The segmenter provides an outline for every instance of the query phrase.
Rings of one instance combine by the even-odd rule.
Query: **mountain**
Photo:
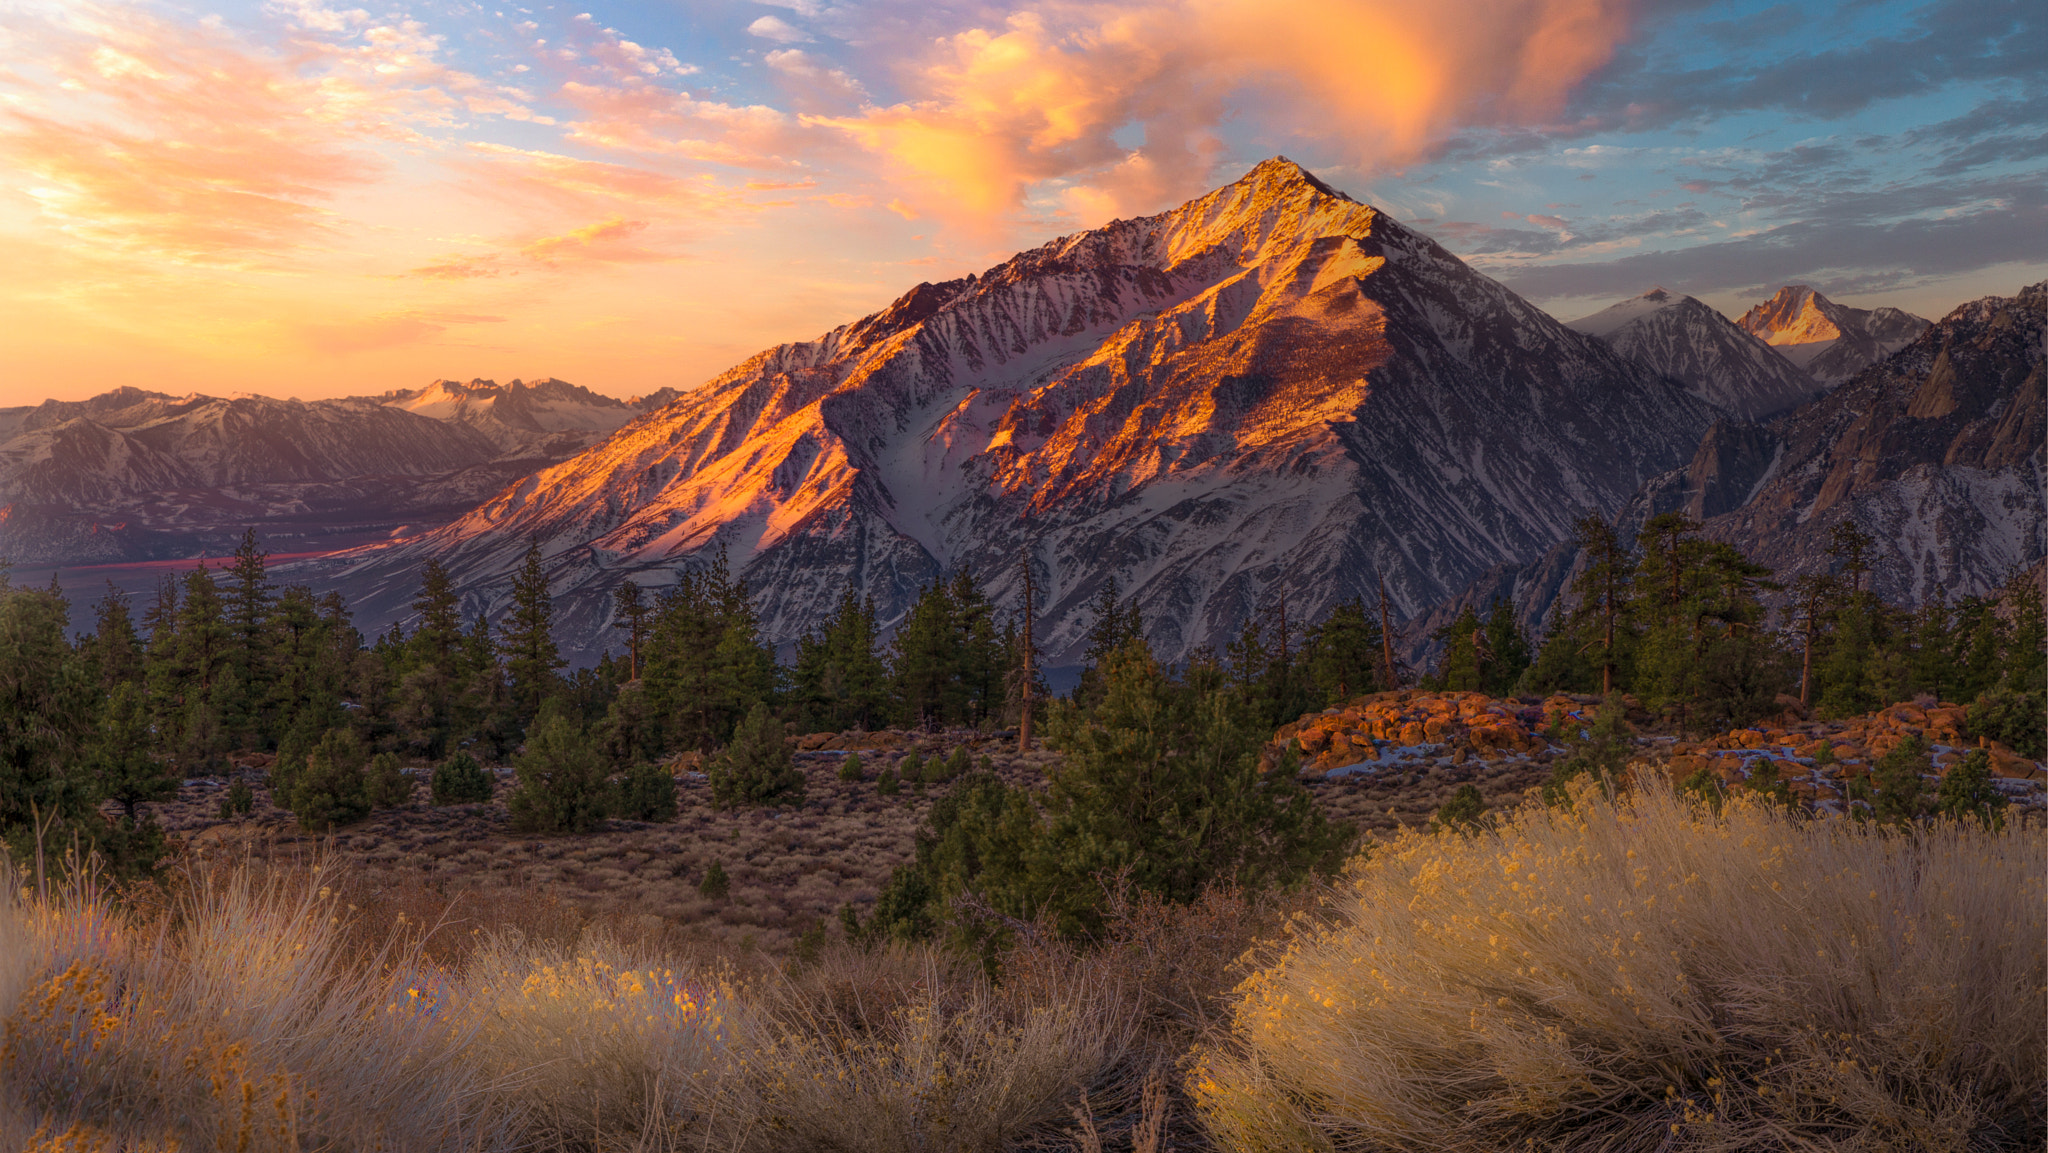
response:
[[[1690,296],[1672,294],[1660,287],[1569,324],[1572,329],[1607,341],[1618,351],[1684,383],[1697,396],[1747,421],[1774,415],[1810,399],[1821,390],[1813,379],[1760,339],[1725,318],[1720,312]]]
[[[1371,588],[1379,571],[1404,615],[1436,602],[1491,565],[1533,559],[1564,537],[1581,509],[1617,510],[1644,481],[1685,461],[1717,412],[1597,339],[1574,332],[1415,232],[1278,158],[1176,210],[1054,240],[976,276],[916,287],[884,310],[809,341],[773,347],[435,531],[308,565],[307,578],[344,587],[372,625],[404,614],[425,559],[440,558],[479,608],[503,607],[511,570],[531,539],[543,543],[564,642],[585,657],[606,640],[609,591],[625,579],[659,587],[723,548],[754,589],[765,636],[783,646],[819,624],[848,585],[874,600],[885,625],[901,618],[923,584],[963,568],[978,574],[998,604],[1014,608],[1027,557],[1043,593],[1041,641],[1052,664],[1076,660],[1094,616],[1087,605],[1111,579],[1141,608],[1152,642],[1167,660],[1234,637],[1248,617],[1284,602],[1302,620]]]
[[[516,379],[503,387],[490,380],[474,379],[466,383],[438,379],[423,389],[397,391],[375,398],[376,403],[449,423],[465,425],[481,433],[505,454],[561,459],[598,443],[630,421],[644,406],[636,400],[623,402],[552,377],[530,384]]]
[[[1652,480],[1621,515],[1628,533],[1656,513],[1679,510],[1703,523],[1705,536],[1732,542],[1777,571],[1780,580],[1829,570],[1826,543],[1835,525],[1852,520],[1877,541],[1871,586],[1888,601],[1914,604],[1938,592],[1951,598],[1994,590],[2015,571],[2039,566],[2048,553],[2048,458],[2043,339],[2048,339],[2048,282],[2024,288],[2014,297],[1988,297],[1957,308],[1889,357],[1829,393],[1766,426],[1727,420],[1711,427],[1685,466]],[[1468,603],[1481,609],[1499,597],[1511,600],[1523,625],[1538,636],[1561,601],[1580,558],[1567,542],[1533,563],[1495,568],[1408,631],[1411,645]]]
[[[2043,557],[2048,518],[2043,495],[2048,459],[2044,443],[2044,336],[2048,336],[2048,281],[2025,288],[2013,297],[1989,297],[1961,306],[1926,329],[1898,352],[1767,430],[1776,447],[1766,456],[1761,445],[1721,482],[1753,493],[1740,507],[1706,519],[1710,534],[1733,542],[1786,575],[1825,570],[1825,538],[1835,523],[1851,518],[1876,538],[1880,562],[1872,577],[1876,591],[1890,599],[1914,603],[1939,591],[1952,597],[1989,590]]]
[[[1805,285],[1783,286],[1771,299],[1750,309],[1736,322],[1741,328],[1770,345],[1824,386],[1838,383],[1905,346],[1927,328],[1929,321],[1893,307],[1864,310],[1838,305]]]
[[[16,563],[72,565],[187,557],[228,548],[246,525],[258,525],[273,549],[296,551],[342,548],[447,521],[537,468],[563,460],[602,439],[637,415],[636,407],[550,379],[533,385],[436,382],[427,388],[367,398],[305,402],[246,395],[177,397],[125,386],[86,400],[0,409],[0,555]]]

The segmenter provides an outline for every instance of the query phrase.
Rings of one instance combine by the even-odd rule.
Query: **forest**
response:
[[[1037,702],[1046,737],[1073,758],[1124,708],[1180,717],[1158,759],[1233,772],[1278,725],[1336,702],[1402,684],[1494,694],[1627,693],[1679,731],[1715,731],[1794,708],[1830,718],[1922,696],[1970,703],[1971,731],[2043,757],[2044,624],[2041,593],[2019,574],[2002,594],[1895,607],[1869,592],[1872,540],[1852,524],[1839,525],[1830,543],[1831,572],[1784,582],[1678,514],[1660,515],[1631,536],[1591,514],[1577,525],[1584,561],[1547,636],[1524,636],[1507,602],[1465,612],[1435,635],[1442,657],[1421,675],[1402,666],[1373,606],[1355,599],[1307,626],[1288,620],[1284,601],[1249,621],[1236,642],[1165,669],[1149,654],[1140,617],[1112,583],[1102,590],[1078,687],[1052,701],[1026,627],[994,609],[971,572],[928,586],[886,641],[872,605],[847,590],[833,616],[781,664],[759,634],[746,589],[721,556],[654,595],[629,582],[616,591],[613,647],[593,668],[564,668],[539,546],[528,550],[503,620],[463,619],[458,595],[438,563],[425,566],[409,625],[366,640],[341,597],[275,585],[253,529],[229,561],[165,580],[140,612],[113,586],[94,608],[92,631],[68,635],[69,607],[56,587],[0,590],[0,827],[19,858],[40,826],[83,838],[120,870],[146,872],[165,847],[144,806],[173,794],[183,779],[224,773],[234,751],[272,752],[271,796],[309,829],[332,829],[411,794],[400,763],[432,764],[436,800],[464,799],[489,786],[479,767],[520,756],[514,824],[538,831],[582,831],[609,814],[657,816],[673,799],[666,763],[687,750],[707,754],[737,800],[772,803],[783,733],[885,728],[1016,729],[1028,698]],[[223,807],[248,806],[248,782],[237,780]]]

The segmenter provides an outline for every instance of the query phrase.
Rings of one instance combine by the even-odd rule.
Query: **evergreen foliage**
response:
[[[806,727],[814,731],[880,728],[892,716],[892,677],[877,647],[879,630],[872,600],[862,600],[850,585],[844,592],[833,616],[814,634],[800,639],[791,675],[794,703]]]
[[[1434,832],[1447,830],[1470,834],[1481,828],[1485,819],[1486,809],[1482,795],[1475,784],[1460,784],[1450,800],[1438,808],[1429,827]]]
[[[728,875],[721,862],[714,860],[707,869],[698,887],[700,895],[713,901],[724,901],[729,894],[730,884]]]
[[[1868,779],[1851,782],[1852,812],[1862,819],[1874,820],[1882,824],[1906,826],[1933,812],[1934,799],[1924,778],[1935,771],[1927,743],[1917,735],[1909,735],[1881,757],[1872,768]]]
[[[1200,693],[1163,672],[1140,637],[1108,656],[1101,669],[1100,702],[1091,709],[1069,701],[1054,709],[1048,723],[1048,743],[1063,754],[1062,765],[1041,797],[1010,786],[990,774],[973,774],[935,804],[911,864],[898,869],[878,901],[867,931],[901,937],[927,936],[948,920],[947,906],[958,893],[971,892],[1002,916],[1024,921],[1048,916],[1065,934],[1086,935],[1098,931],[1107,880],[1114,877],[1170,901],[1187,902],[1211,885],[1277,886],[1338,867],[1354,834],[1327,821],[1295,779],[1291,762],[1264,770],[1257,755],[1267,733],[1246,720],[1247,704],[1232,691]]]
[[[366,770],[365,786],[366,798],[373,809],[380,809],[400,807],[411,802],[414,789],[413,779],[402,770],[398,756],[386,750],[371,757]]]
[[[606,767],[580,725],[558,701],[549,701],[541,710],[528,735],[526,747],[514,760],[518,784],[507,801],[512,827],[521,831],[547,833],[584,833],[595,827],[604,818],[609,799]]]
[[[843,761],[837,775],[841,781],[856,782],[863,780],[863,764],[858,751],[849,753]]]
[[[520,717],[527,721],[537,716],[544,701],[554,694],[559,681],[556,670],[565,665],[552,634],[553,615],[552,600],[538,537],[531,541],[512,586],[513,607],[502,629],[499,647],[504,656],[513,701]]]
[[[323,832],[364,819],[372,811],[366,772],[368,752],[351,728],[330,728],[306,754],[303,769],[293,775],[287,804],[305,830]]]
[[[777,805],[802,805],[806,795],[806,777],[795,765],[783,724],[772,716],[765,704],[757,704],[734,734],[732,741],[710,765],[709,776],[714,806],[723,809]]]
[[[877,777],[876,788],[877,795],[881,797],[894,797],[900,795],[900,782],[897,768],[892,764],[885,767]]]
[[[1543,799],[1553,806],[1566,804],[1569,799],[1569,783],[1578,777],[1589,775],[1604,782],[1612,782],[1621,774],[1634,747],[1633,733],[1626,719],[1626,711],[1617,699],[1603,704],[1589,726],[1565,716],[1554,717],[1550,736],[1567,747],[1567,755],[1553,766],[1551,777],[1542,788]]]
[[[2004,811],[2010,802],[1992,783],[1989,755],[1980,748],[1967,751],[1961,762],[1947,770],[1940,783],[1935,798],[1935,811],[1940,815],[1957,820],[1972,818],[1989,827],[2004,828]]]
[[[465,752],[458,752],[436,766],[430,778],[430,792],[435,805],[489,802],[493,795],[493,779],[474,757]]]
[[[645,761],[631,764],[614,785],[615,793],[611,806],[613,816],[632,820],[652,822],[667,822],[675,820],[678,810],[675,779],[665,767]]]

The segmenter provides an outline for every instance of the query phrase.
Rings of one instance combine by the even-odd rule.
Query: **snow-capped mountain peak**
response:
[[[1379,567],[1400,607],[1417,610],[1507,557],[1534,556],[1565,535],[1583,508],[1618,508],[1641,480],[1684,459],[1715,414],[1675,385],[1564,326],[1424,237],[1278,157],[1170,212],[1058,238],[976,275],[913,288],[885,309],[808,341],[775,346],[634,422],[578,458],[540,472],[436,532],[346,556],[322,573],[356,593],[367,620],[404,613],[420,562],[434,555],[487,604],[502,602],[507,577],[529,539],[540,538],[552,569],[565,643],[602,644],[610,590],[624,579],[659,586],[721,545],[753,586],[765,634],[786,644],[816,625],[847,585],[874,597],[885,623],[904,613],[922,583],[963,568],[979,573],[1000,605],[1013,596],[1019,559],[1029,558],[1046,593],[1044,642],[1055,660],[1077,651],[1092,620],[1087,604],[1111,578],[1141,606],[1156,644],[1169,659],[1222,640],[1279,597],[1304,616],[1365,591]]]
[[[1835,303],[1807,285],[1791,285],[1781,288],[1772,298],[1749,309],[1737,322],[1741,328],[1764,341],[1824,385],[1834,385],[1907,345],[1930,325],[1928,321],[1895,308],[1857,309]]]
[[[1623,353],[1685,384],[1696,395],[1745,420],[1755,420],[1785,410],[1816,395],[1819,385],[1763,342],[1696,298],[1669,292],[1660,287],[1569,324],[1573,329],[1605,340]]]

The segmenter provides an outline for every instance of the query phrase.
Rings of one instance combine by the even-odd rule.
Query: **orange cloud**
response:
[[[1001,29],[975,29],[941,39],[902,79],[913,99],[847,116],[806,118],[807,123],[834,128],[888,161],[921,210],[989,219],[1019,207],[1032,185],[1069,180],[1068,202],[1097,209],[1142,210],[1201,188],[1218,149],[1213,130],[1237,108],[1340,141],[1364,168],[1384,168],[1419,158],[1448,133],[1463,126],[1543,123],[1556,114],[1571,87],[1605,61],[1627,31],[1628,0],[1288,0],[1153,0],[1137,4],[1068,3],[1011,15]],[[1135,126],[1144,131],[1144,145],[1136,150],[1117,144],[1116,134]]]
[[[291,327],[291,334],[297,342],[316,353],[332,356],[343,356],[417,343],[437,337],[453,326],[503,323],[504,316],[403,311],[378,314],[351,321],[302,323]]]
[[[631,239],[648,228],[648,223],[615,216],[607,220],[577,228],[558,236],[543,237],[528,244],[521,250],[524,255],[540,263],[552,265],[564,261],[593,261],[609,263],[628,263],[667,260],[673,257],[633,244]]]
[[[57,83],[40,98],[0,106],[0,164],[48,221],[79,245],[188,262],[234,262],[302,240],[326,227],[328,216],[316,203],[340,188],[374,179],[381,166],[375,157],[355,151],[313,112],[322,95],[283,65],[247,52],[212,30],[174,27],[130,11],[114,22],[87,8],[76,11],[71,26],[27,25],[13,44]]]

